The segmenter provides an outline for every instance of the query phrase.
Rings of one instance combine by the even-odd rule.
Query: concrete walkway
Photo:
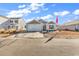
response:
[[[12,35],[7,38],[43,38],[44,36],[42,33],[38,32],[34,32],[32,33],[21,33]]]

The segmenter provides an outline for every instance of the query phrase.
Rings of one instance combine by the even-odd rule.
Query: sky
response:
[[[34,19],[38,20],[39,19],[43,19],[47,21],[52,21],[56,22],[56,16],[58,16],[59,22],[57,23],[62,24],[66,22],[72,21],[78,19],[79,19],[79,3],[0,3],[0,15],[6,16],[9,17],[22,17],[26,22],[30,21]]]

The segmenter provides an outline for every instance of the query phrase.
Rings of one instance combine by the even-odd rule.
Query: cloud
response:
[[[75,16],[74,19],[79,19],[79,16]]]
[[[25,5],[24,3],[23,5],[19,5],[18,8],[23,8],[27,6]]]
[[[47,20],[53,18],[53,16],[49,14],[49,15],[38,17],[35,18],[35,17],[27,19],[26,22],[28,22],[34,19],[37,20],[42,19]]]
[[[74,11],[73,14],[78,15],[79,15],[79,9],[78,9]]]
[[[29,5],[28,9],[31,11],[36,12],[34,13],[39,13],[41,8],[42,10],[45,4],[43,3],[33,3]]]
[[[31,11],[27,9],[21,9],[17,10],[13,10],[8,13],[7,17],[22,17],[26,14],[32,13],[31,12]]]
[[[31,19],[27,19],[26,22],[32,21],[34,18],[29,18]]]
[[[32,12],[39,13],[40,11],[40,7],[41,9],[44,5],[44,3],[33,3],[29,5],[27,6],[29,7],[24,7],[27,5],[19,5],[18,8],[22,8],[23,9],[13,10],[9,11],[7,15],[7,17],[24,17],[22,16],[27,15],[31,13]]]
[[[44,3],[32,3],[31,5],[30,3],[30,8],[29,6],[30,10],[35,11],[33,10],[38,10],[39,8],[44,6]]]
[[[40,10],[36,10],[38,11],[35,11],[35,13],[40,13]]]
[[[54,12],[54,15],[59,16],[64,16],[70,13],[69,11],[63,11],[61,12]]]
[[[54,17],[51,15],[45,15],[47,16],[37,17],[37,19],[49,19]]]
[[[49,9],[47,8],[43,8],[44,11],[47,11]]]
[[[73,20],[66,20],[66,22],[71,22]]]
[[[57,6],[55,5],[57,4],[52,4],[53,7]]]

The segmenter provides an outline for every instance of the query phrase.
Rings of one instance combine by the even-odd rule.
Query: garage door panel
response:
[[[28,27],[28,31],[41,31],[42,29],[42,25],[40,24],[29,24]]]

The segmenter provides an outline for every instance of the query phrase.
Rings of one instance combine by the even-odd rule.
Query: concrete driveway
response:
[[[44,42],[48,39],[30,39],[25,38],[21,39],[15,39],[17,40],[12,43],[9,42],[7,42],[11,44],[8,44],[0,48],[0,55],[4,55],[2,56],[6,55],[17,56],[29,56],[27,55],[32,56],[55,56],[53,55],[58,56],[66,56],[75,55],[73,56],[78,55],[79,55],[79,40],[78,39],[72,40],[74,39],[70,40],[72,39],[53,39],[47,43]],[[10,41],[10,39],[7,40]]]
[[[49,41],[50,42],[44,43],[50,38],[48,37],[43,37],[45,36],[41,33],[35,32],[37,33],[22,33],[13,35],[8,37],[4,39],[0,38],[0,55],[5,56],[3,55],[8,56],[72,56],[79,55],[79,39],[67,39],[61,38],[63,39],[58,38],[54,38]],[[30,37],[32,38],[29,38]]]

